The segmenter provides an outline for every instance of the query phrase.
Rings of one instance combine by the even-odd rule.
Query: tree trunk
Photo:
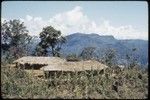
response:
[[[52,47],[52,53],[54,57],[55,55],[55,53],[53,45]]]

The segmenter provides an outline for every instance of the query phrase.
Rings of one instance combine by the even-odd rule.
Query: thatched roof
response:
[[[73,62],[66,62],[54,64],[46,66],[42,68],[41,69],[45,71],[77,71],[92,70],[90,69],[95,70],[101,70],[107,68],[107,66],[98,62],[99,61],[90,60],[89,61],[85,61]]]
[[[26,64],[31,64],[32,65],[33,64],[46,65],[52,64],[60,62],[64,62],[65,60],[58,57],[40,57],[26,56],[28,57],[23,57],[13,62],[13,63]]]
[[[32,65],[33,64],[46,65],[40,69],[46,71],[76,71],[91,70],[91,69],[96,70],[100,70],[106,68],[107,68],[107,66],[103,64],[102,64],[99,62],[94,60],[82,61],[73,62],[69,62],[64,59],[62,59],[58,57],[36,57],[26,56],[28,57],[23,57],[15,61],[13,62],[15,63],[24,64],[28,64]]]

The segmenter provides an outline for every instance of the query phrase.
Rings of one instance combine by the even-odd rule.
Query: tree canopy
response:
[[[85,47],[81,53],[80,55],[84,60],[88,60],[94,58],[94,54],[95,56],[94,52],[96,48],[97,47]]]
[[[66,39],[65,38],[61,36],[61,32],[60,31],[55,29],[51,26],[46,26],[48,27],[43,28],[42,33],[41,31],[40,36],[41,40],[36,49],[37,51],[37,55],[47,56],[48,50],[47,50],[50,46],[51,48],[51,52],[53,56],[60,56],[60,52],[59,52],[63,43],[65,43]]]
[[[24,25],[24,23],[19,20],[13,19],[15,20],[11,20],[7,21],[5,20],[1,25],[1,31],[2,41],[2,45],[1,43],[2,48],[1,48],[4,53],[9,52],[8,55],[12,55],[12,57],[17,58],[23,55],[24,53],[25,55],[25,50],[27,46],[27,45],[30,41],[31,40],[31,36],[28,35],[28,31]]]

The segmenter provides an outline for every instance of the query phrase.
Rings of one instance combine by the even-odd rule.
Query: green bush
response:
[[[67,54],[66,60],[69,61],[80,61],[79,56],[78,58],[76,54],[69,54],[68,56]]]
[[[82,51],[80,55],[81,56],[83,60],[87,60],[94,59],[96,55],[95,53],[96,47],[85,47]]]
[[[35,77],[25,72],[24,70],[20,69],[9,68],[9,66],[2,66],[2,72],[1,76],[2,82],[1,80],[2,96],[4,98],[28,98],[32,99],[39,98],[50,99],[54,98],[73,99],[89,99],[87,98],[94,99],[112,99],[110,98],[117,99],[142,99],[147,98],[148,94],[148,73],[144,71],[144,73],[141,69],[133,68],[131,69],[125,68],[116,73],[115,68],[110,68],[105,69],[103,73],[100,72],[102,71],[94,70],[79,72],[64,72],[57,74],[57,71],[53,78],[50,77],[46,79],[43,79]]]

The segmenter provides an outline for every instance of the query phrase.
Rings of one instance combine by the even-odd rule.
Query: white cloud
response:
[[[48,25],[48,21],[43,20],[41,17],[33,17],[29,15],[28,14],[24,20],[23,18],[25,25],[26,26],[27,26],[28,31],[29,29],[30,35],[40,35],[38,34],[42,31],[43,27],[46,27],[44,26]]]
[[[75,8],[69,11],[65,12],[59,13],[55,15],[48,20],[44,20],[40,17],[35,17],[28,15],[27,15],[25,19],[19,19],[24,22],[31,35],[38,35],[42,30],[42,28],[48,25],[50,25],[57,29],[61,31],[63,35],[67,35],[78,32],[89,34],[90,33],[96,33],[100,35],[113,35],[115,38],[120,39],[144,39],[148,40],[148,32],[141,32],[137,29],[135,28],[131,25],[127,25],[116,27],[113,26],[108,20],[104,20],[100,22],[95,22],[95,21],[88,18],[88,16],[83,13],[83,9],[79,6],[76,6]]]
[[[89,34],[90,33],[98,33],[100,35],[113,35],[115,38],[120,39],[144,39],[148,40],[148,32],[143,32],[137,31],[139,30],[135,28],[131,25],[126,25],[118,27],[114,27],[113,24],[112,26],[108,20],[104,20],[101,22],[96,22],[93,20],[89,19],[87,15],[84,14],[81,7],[77,6],[72,10],[67,12],[60,13],[52,17],[49,21],[50,25],[51,25],[60,30],[61,30],[64,35],[68,35],[76,32],[80,32]],[[99,24],[100,23],[102,24]]]
[[[88,15],[87,17],[84,13],[83,15],[82,8],[78,6],[76,7],[72,10],[67,12],[61,13],[52,17],[49,21],[51,25],[52,25],[58,29],[61,30],[64,35],[68,35],[72,33],[78,32],[87,33],[87,34],[93,32],[99,32],[95,30],[98,30],[96,29],[97,27],[96,23],[88,18]]]
[[[27,21],[30,21],[34,18],[32,16],[28,15],[26,17]]]
[[[1,20],[2,24],[5,20],[8,20],[5,18],[1,18]]]
[[[118,27],[113,27],[115,26],[110,25],[109,21],[104,21],[102,25],[100,26],[99,27],[98,33],[99,32],[104,33],[104,35],[113,35],[115,38],[120,39],[141,39],[148,40],[148,32],[143,32],[137,31],[139,30],[135,28],[131,25],[127,25]]]
[[[25,15],[27,16],[23,19],[23,18],[18,19],[22,22],[24,22],[25,25],[29,31],[29,34],[32,36],[36,35],[34,36],[40,35],[38,34],[42,31],[43,27],[47,26],[48,25],[48,21],[43,20],[41,17],[33,17],[29,15]],[[1,19],[3,23],[4,20],[10,20],[8,19],[3,18]]]

